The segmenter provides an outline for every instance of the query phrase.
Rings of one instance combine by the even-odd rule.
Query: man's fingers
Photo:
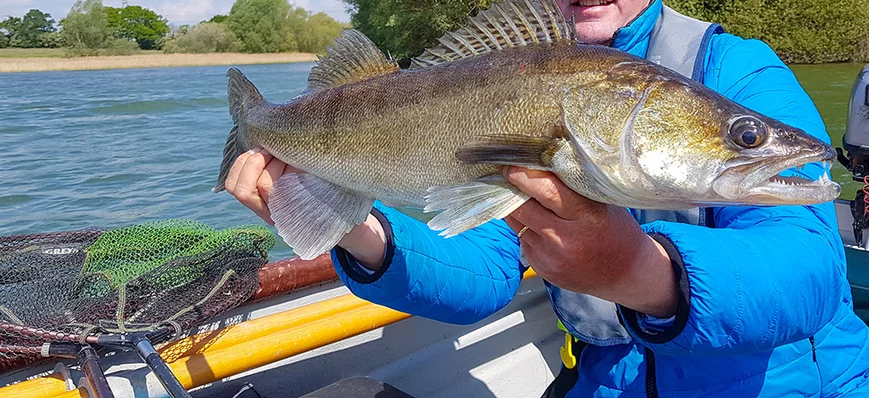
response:
[[[535,268],[539,266],[539,258],[538,254],[541,250],[545,250],[545,240],[536,232],[529,228],[520,238],[519,241],[520,246],[528,265]]]
[[[526,226],[538,233],[559,223],[564,222],[550,210],[541,205],[537,200],[532,198],[513,211],[508,217],[512,218],[520,225],[519,229]]]
[[[272,155],[265,152],[256,152],[247,158],[239,174],[235,189],[241,194],[248,193],[256,193],[257,182],[265,170],[266,166],[272,159]]]
[[[288,166],[283,162],[277,158],[273,158],[266,167],[264,172],[260,176],[256,185],[258,193],[267,204],[269,201],[269,197],[273,190],[274,183],[285,173]]]
[[[258,181],[260,177],[265,171],[266,164],[273,158],[270,154],[256,151],[246,159],[239,173],[233,194],[239,202],[253,211],[264,220],[269,221],[269,211],[266,203],[261,196],[257,188]]]
[[[228,174],[227,178],[225,182],[225,188],[229,193],[234,195],[237,181],[243,167],[246,161],[253,153],[252,151],[248,151],[243,153],[237,157],[230,170]]]
[[[505,178],[521,190],[535,199],[542,205],[561,218],[571,220],[579,218],[591,201],[575,192],[568,187],[556,176],[552,173],[544,171],[527,169],[514,166],[504,169]]]
[[[524,229],[524,225],[513,217],[508,215],[504,220],[512,230],[516,233],[518,233],[523,227]]]

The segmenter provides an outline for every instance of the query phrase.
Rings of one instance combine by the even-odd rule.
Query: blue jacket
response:
[[[739,397],[832,396],[860,391],[869,394],[869,329],[853,312],[843,246],[839,236],[833,202],[812,206],[744,207],[714,207],[714,227],[657,221],[642,225],[645,232],[663,237],[682,276],[680,307],[673,323],[664,331],[650,335],[637,325],[637,315],[621,307],[620,314],[633,341],[611,347],[588,346],[580,357],[580,379],[568,397],[644,397],[646,388],[646,348],[654,352],[658,392],[662,397],[715,396]],[[340,277],[353,293],[369,301],[409,313],[449,323],[470,324],[489,316],[509,303],[519,287],[522,271],[516,234],[502,221],[494,221],[450,239],[444,239],[421,222],[377,202],[373,213],[386,228],[389,242],[383,268],[372,275],[361,268],[340,248],[331,253]],[[819,113],[790,70],[765,43],[718,32],[712,37],[705,61],[704,84],[738,103],[831,142]],[[644,58],[651,33],[661,9],[661,0],[655,0],[642,15],[617,33],[612,46]],[[815,163],[795,172],[814,179],[827,170]]]

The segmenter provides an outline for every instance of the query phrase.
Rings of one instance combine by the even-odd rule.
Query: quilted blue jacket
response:
[[[713,227],[658,221],[642,225],[646,233],[662,235],[670,244],[670,253],[684,276],[678,313],[671,325],[661,333],[649,334],[637,325],[636,314],[620,307],[621,317],[632,338],[631,343],[607,347],[588,346],[580,356],[580,379],[567,397],[646,397],[646,348],[654,352],[657,386],[660,397],[830,397],[861,393],[869,395],[869,329],[853,312],[842,241],[839,236],[833,202],[812,206],[746,207],[715,207]],[[421,222],[377,202],[373,213],[386,228],[389,242],[383,268],[373,274],[360,268],[346,252],[337,248],[331,253],[340,277],[354,294],[375,303],[420,316],[451,323],[468,324],[484,319],[509,303],[519,287],[522,271],[516,234],[502,221],[494,221],[446,240]],[[830,139],[818,112],[787,66],[761,41],[744,39],[725,33],[714,34],[705,61],[704,84],[744,106],[794,126],[829,143]],[[645,58],[651,32],[661,11],[661,0],[655,0],[643,14],[616,34],[612,46]],[[816,163],[796,172],[814,179],[826,170]]]

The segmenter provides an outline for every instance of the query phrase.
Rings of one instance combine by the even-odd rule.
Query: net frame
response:
[[[161,342],[248,300],[259,286],[259,271],[268,261],[268,253],[274,244],[274,236],[266,227],[253,225],[230,228],[219,231],[192,220],[174,219],[155,221],[114,229],[93,229],[67,232],[0,237],[0,372],[12,370],[38,361],[50,355],[52,347],[97,345],[114,349],[127,348],[142,341],[153,350],[151,339]],[[151,367],[157,372],[159,363]]]

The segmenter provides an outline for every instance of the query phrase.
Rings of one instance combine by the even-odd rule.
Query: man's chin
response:
[[[577,36],[580,42],[584,44],[593,44],[606,45],[610,43],[617,28],[614,28],[612,22],[606,21],[599,21],[593,20],[580,22],[578,19],[576,25]]]

